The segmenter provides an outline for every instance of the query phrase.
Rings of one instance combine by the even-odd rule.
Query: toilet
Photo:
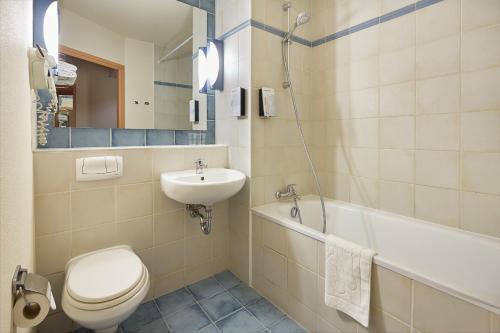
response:
[[[147,268],[129,246],[117,246],[84,254],[72,259],[67,263],[65,271],[66,273],[64,286],[62,294],[62,307],[67,316],[82,326],[100,333],[113,333],[117,331],[118,325],[129,317],[137,308],[144,299],[150,287],[150,282]]]

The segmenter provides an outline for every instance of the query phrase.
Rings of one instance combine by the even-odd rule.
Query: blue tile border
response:
[[[105,128],[70,128],[70,148],[96,147],[111,147],[111,129]]]
[[[184,88],[191,89],[194,87],[191,85],[187,84],[183,84],[168,82],[158,81],[154,81],[154,85],[163,86],[173,87],[180,88]]]
[[[345,29],[323,37],[312,41],[309,41],[303,38],[296,36],[292,36],[292,41],[296,42],[305,46],[312,47],[319,46],[323,44],[349,35],[374,26],[397,18],[411,13],[415,11],[443,1],[444,0],[420,0],[413,4],[401,8]],[[223,40],[228,38],[243,29],[249,26],[268,32],[282,38],[286,35],[286,32],[258,21],[252,19],[243,22],[235,27],[224,33],[218,38]]]
[[[115,128],[110,131],[112,136],[111,141],[113,147],[128,146],[146,146],[146,130],[142,129],[123,129]]]

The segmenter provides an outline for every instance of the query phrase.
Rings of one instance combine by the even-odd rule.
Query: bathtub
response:
[[[374,263],[411,279],[459,298],[496,314],[500,314],[500,243],[498,239],[419,220],[334,200],[326,199],[325,203],[326,207],[327,221],[326,233],[331,234],[375,250],[377,254],[374,258]],[[298,218],[292,218],[290,214],[293,202],[280,202],[252,208],[253,214],[324,243],[326,235],[322,233],[322,219],[319,199],[314,196],[305,196],[299,202],[303,224],[299,224]]]

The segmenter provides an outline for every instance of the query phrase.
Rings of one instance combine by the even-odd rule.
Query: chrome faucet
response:
[[[204,161],[202,158],[198,158],[195,162],[196,174],[203,174],[205,168],[209,167],[208,166]]]
[[[276,199],[291,198],[296,199],[300,199],[300,197],[297,192],[296,189],[296,184],[288,184],[286,190],[286,192],[277,191],[275,194]]]
[[[290,214],[292,218],[296,218],[298,217],[300,225],[301,224],[303,224],[300,209],[298,202],[300,198],[300,197],[296,190],[296,184],[288,184],[286,192],[283,192],[279,191],[275,193],[275,197],[279,200],[285,198],[292,198],[294,203],[294,206],[290,209]]]

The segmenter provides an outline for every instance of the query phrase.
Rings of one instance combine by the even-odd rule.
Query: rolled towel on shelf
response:
[[[374,254],[376,253],[372,250],[329,234],[326,239],[325,254],[325,304],[347,314],[367,328],[369,321],[371,277],[371,268]]]

